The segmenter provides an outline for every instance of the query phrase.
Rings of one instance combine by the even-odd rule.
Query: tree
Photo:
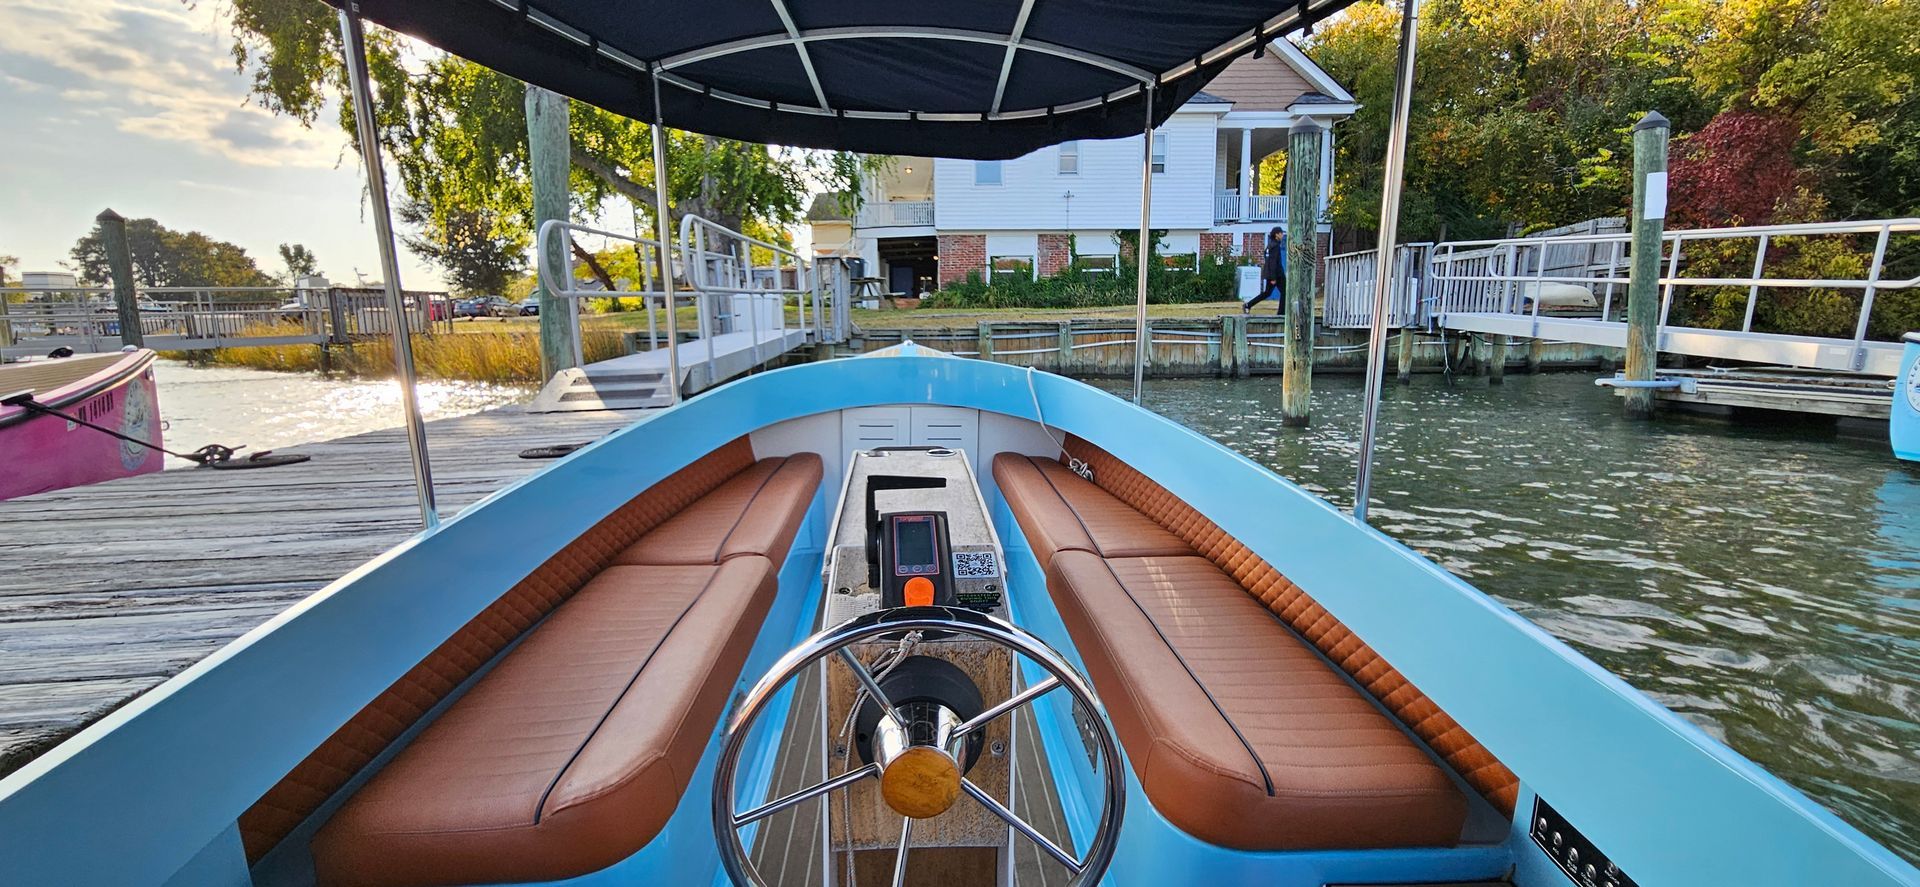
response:
[[[287,269],[287,283],[292,284],[302,277],[318,274],[317,258],[305,245],[284,243],[279,245],[278,251],[283,263]]]
[[[463,59],[436,54],[415,58],[389,33],[375,27],[368,32],[369,72],[377,87],[378,103],[374,114],[381,146],[391,154],[400,190],[423,234],[409,240],[443,257],[471,255],[469,236],[484,230],[497,240],[494,252],[531,239],[532,214],[524,113],[524,84]],[[778,148],[675,132],[669,138],[669,222],[694,213],[740,231],[749,220],[784,226],[800,218],[803,195],[814,186],[858,192],[859,173],[879,161],[838,153]],[[331,95],[345,93],[334,14],[316,0],[236,0],[232,10],[236,68],[249,76],[254,100],[309,125],[316,121]],[[655,209],[649,126],[575,101],[570,108],[573,172],[571,180],[576,213],[592,215],[617,193],[650,217]],[[339,123],[351,135],[354,120],[344,100]],[[459,232],[461,249],[436,249],[452,244],[446,232]]]
[[[8,267],[18,264],[20,260],[15,256],[0,254],[0,287],[6,287],[8,283],[7,271]]]
[[[147,287],[243,287],[272,285],[274,280],[262,271],[242,247],[212,238],[200,232],[179,232],[166,228],[152,218],[127,220],[127,236],[136,284]],[[70,264],[84,281],[98,285],[110,282],[111,274],[100,228],[97,223],[93,230],[77,242],[70,252]]]
[[[500,231],[495,218],[481,211],[456,209],[437,215],[424,205],[412,202],[401,205],[399,213],[401,219],[419,228],[420,234],[401,235],[405,245],[423,258],[443,268],[453,291],[463,295],[498,295],[525,270],[528,241],[523,233]]]

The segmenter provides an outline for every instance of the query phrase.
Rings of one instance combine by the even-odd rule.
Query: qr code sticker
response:
[[[1000,573],[995,553],[991,551],[961,552],[953,552],[954,576],[958,579],[980,579],[997,577]]]

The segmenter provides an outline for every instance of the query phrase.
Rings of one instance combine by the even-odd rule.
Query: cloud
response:
[[[174,0],[138,0],[139,6],[113,0],[9,0],[0,11],[0,93],[54,91],[86,117],[113,121],[120,130],[140,136],[183,143],[233,162],[264,167],[331,167],[338,157],[340,137],[330,129],[310,130],[247,102],[247,81],[234,71],[219,4],[182,5]]]

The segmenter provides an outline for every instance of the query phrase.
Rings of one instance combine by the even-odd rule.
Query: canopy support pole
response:
[[[395,366],[401,391],[414,481],[423,523],[428,531],[439,527],[425,428],[416,394],[416,375],[410,337],[410,324],[404,301],[385,178],[374,117],[372,92],[369,80],[362,23],[357,2],[347,2],[340,11],[340,25],[358,137],[380,255],[390,330],[393,340]]]
[[[670,404],[677,405],[681,400],[680,364],[678,358],[677,305],[673,277],[672,227],[668,214],[668,187],[666,143],[667,131],[663,121],[660,86],[660,69],[656,67],[651,70],[651,87],[655,114],[651,134],[656,199],[655,212],[656,235],[661,263],[661,290],[666,308],[666,323],[668,359],[667,385],[670,395]],[[687,253],[683,258],[690,276],[694,273],[691,264],[695,257]]]
[[[1385,360],[1386,327],[1392,289],[1397,228],[1403,188],[1405,157],[1408,136],[1411,94],[1414,83],[1419,0],[1403,0],[1403,12],[1386,156],[1374,285],[1374,292],[1363,398],[1363,419],[1353,512],[1355,519],[1365,523],[1370,493],[1373,457]]]
[[[1137,405],[1142,401],[1144,369],[1149,359],[1150,343],[1147,311],[1148,261],[1151,253],[1150,222],[1152,179],[1154,101],[1156,84],[1150,81],[1143,86],[1146,123],[1143,130],[1142,176],[1140,196],[1140,224],[1135,253],[1137,272],[1135,355],[1133,371],[1132,401]]]

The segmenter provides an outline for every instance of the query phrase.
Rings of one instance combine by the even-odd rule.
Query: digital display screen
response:
[[[934,535],[934,520],[924,518],[918,519],[909,518],[894,521],[894,550],[897,575],[912,574],[928,574],[937,572],[938,561]],[[909,567],[919,567],[909,571]]]

